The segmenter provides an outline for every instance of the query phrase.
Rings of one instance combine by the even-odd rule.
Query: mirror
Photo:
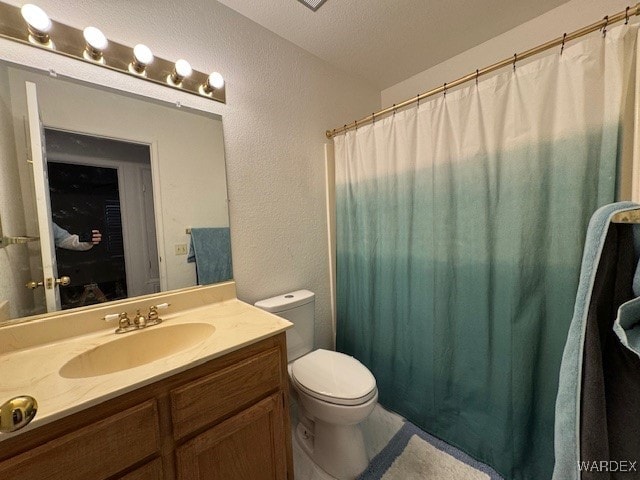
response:
[[[0,321],[192,286],[232,279],[228,208],[222,122],[219,116],[173,106],[148,99],[64,79],[0,62],[0,229],[4,237],[39,237],[28,242],[3,245],[0,251]]]

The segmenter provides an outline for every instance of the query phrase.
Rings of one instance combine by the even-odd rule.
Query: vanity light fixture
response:
[[[26,4],[21,7],[21,15],[27,24],[29,33],[28,40],[32,43],[47,46],[51,46],[51,40],[49,34],[53,23],[43,9],[33,4]]]
[[[134,47],[109,40],[97,27],[78,28],[56,21],[55,12],[46,12],[38,6],[32,3],[17,6],[7,3],[7,0],[0,0],[0,38],[6,39],[73,59],[86,62],[159,85],[203,98],[225,103],[227,85],[221,75],[213,75],[192,69],[187,60],[171,60],[153,55],[149,48],[140,44]],[[39,0],[22,0],[26,2],[36,2]],[[53,19],[47,13],[54,13]],[[175,104],[182,103],[178,99]]]
[[[191,66],[188,61],[182,59],[178,59],[175,63],[174,69],[171,75],[167,76],[167,82],[174,86],[180,86],[183,80],[191,75],[193,71]]]
[[[141,75],[146,76],[146,67],[154,61],[154,57],[150,49],[145,45],[141,44],[137,44],[133,50],[133,61],[129,65],[129,71]]]
[[[100,63],[104,63],[103,51],[108,47],[108,41],[106,37],[97,27],[90,26],[83,29],[83,35],[86,42],[86,46],[83,55],[85,59],[95,61]]]
[[[210,95],[216,90],[221,89],[224,85],[224,79],[220,73],[216,72],[212,72],[208,77],[206,82],[200,86],[199,90],[201,94],[206,95]]]

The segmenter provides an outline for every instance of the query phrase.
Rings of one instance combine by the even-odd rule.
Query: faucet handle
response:
[[[116,314],[118,313],[114,314],[109,314],[103,317],[103,320],[107,322],[108,322],[120,319],[120,314]]]
[[[168,308],[172,304],[168,303],[162,303],[149,307],[149,312],[147,318],[147,324],[148,326],[160,324],[162,321],[158,314],[158,310],[163,310]]]
[[[118,334],[121,333],[125,333],[136,329],[138,327],[128,318],[128,314],[126,312],[122,312],[118,314],[109,314],[104,317],[103,316],[103,320],[107,321],[113,321],[117,319],[119,322],[119,326],[114,332]]]

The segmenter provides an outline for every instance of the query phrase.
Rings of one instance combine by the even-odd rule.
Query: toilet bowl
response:
[[[340,480],[354,479],[367,467],[369,459],[366,454],[363,437],[359,425],[373,410],[377,402],[378,394],[374,377],[367,368],[355,359],[340,353],[319,349],[312,352],[289,364],[289,372],[292,386],[296,391],[299,404],[300,423],[296,429],[296,436],[301,446],[317,465],[334,477]]]
[[[294,328],[287,331],[288,369],[292,391],[297,399],[299,422],[295,429],[295,437],[301,447],[320,468],[339,480],[353,480],[365,469],[368,463],[363,437],[359,425],[373,410],[377,402],[378,394],[375,378],[367,368],[355,358],[341,353],[322,349],[313,350],[314,293],[305,290],[294,292],[255,303],[257,307],[286,318],[294,324]]]

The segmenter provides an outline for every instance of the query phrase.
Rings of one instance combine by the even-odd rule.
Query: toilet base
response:
[[[296,428],[296,438],[300,446],[319,467],[332,476],[339,480],[354,480],[368,466],[368,459],[365,449],[363,435],[358,425],[336,425],[317,420],[311,421],[306,417],[303,421],[299,422]]]

